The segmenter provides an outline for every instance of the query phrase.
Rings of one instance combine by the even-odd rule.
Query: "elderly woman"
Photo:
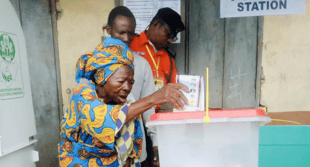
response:
[[[134,81],[133,77],[134,73],[133,69],[133,56],[127,45],[118,39],[106,38],[96,49],[94,52],[82,56],[79,60],[77,67],[76,81],[85,78],[93,81],[93,83],[79,86],[74,92],[70,105],[64,118],[61,125],[61,141],[59,144],[59,150],[60,166],[117,166],[121,166],[130,161],[131,166],[139,166],[138,159],[140,155],[142,147],[142,134],[139,122],[139,117],[126,123],[126,117],[129,104],[125,104],[127,96],[130,92]]]
[[[183,105],[179,98],[186,102],[188,101],[179,89],[189,90],[184,86],[179,84],[171,84],[166,86],[153,94],[134,103],[128,105],[126,99],[131,90],[134,80],[133,56],[127,45],[119,39],[106,37],[104,41],[98,46],[94,52],[82,56],[78,61],[76,79],[78,82],[82,77],[93,81],[93,83],[79,86],[75,90],[66,114],[61,124],[61,141],[59,144],[59,154],[60,166],[79,167],[90,166],[97,167],[95,166],[120,167],[126,166],[136,167],[140,166],[139,158],[142,148],[142,134],[139,121],[141,114],[153,106],[167,102],[173,103],[177,108],[181,108]]]

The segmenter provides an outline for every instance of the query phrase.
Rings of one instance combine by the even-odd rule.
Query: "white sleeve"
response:
[[[153,82],[153,76],[151,68],[148,62],[145,59],[144,71],[144,79],[142,87],[140,99],[148,96],[154,93],[155,91],[154,83]],[[147,133],[150,137],[153,143],[153,146],[158,146],[157,141],[156,130],[149,128],[147,128]],[[143,120],[145,123],[150,119],[151,115],[155,113],[155,106],[143,113]]]

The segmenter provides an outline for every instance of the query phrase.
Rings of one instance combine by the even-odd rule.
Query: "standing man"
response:
[[[152,69],[153,80],[155,89],[158,90],[168,83],[176,83],[176,78],[177,72],[174,59],[170,57],[165,49],[168,45],[177,40],[177,34],[185,29],[181,17],[178,13],[173,10],[169,8],[160,8],[152,20],[149,26],[149,29],[142,32],[137,37],[136,35],[131,44],[130,48],[133,52],[138,54],[142,57],[147,60],[150,65]],[[170,103],[165,103],[164,105],[155,107],[157,112],[164,111],[172,111],[173,107]],[[153,147],[154,153],[154,158],[151,160],[149,156],[147,161],[153,161],[153,165],[159,165],[158,158],[158,147]],[[153,138],[153,146],[155,145],[157,146],[157,142],[155,143]],[[152,153],[150,149],[147,150],[150,155]],[[146,144],[150,145],[148,140]],[[134,71],[139,73],[139,70]]]
[[[170,57],[165,49],[169,44],[177,40],[177,33],[184,30],[184,25],[179,14],[173,10],[167,7],[159,9],[157,13],[151,22],[148,29],[140,33],[140,35],[135,37],[131,44],[130,48],[133,52],[137,52],[140,56],[146,59],[149,63],[152,69],[153,78],[155,89],[158,90],[168,83],[175,83],[176,79],[177,71],[175,65],[175,61]]]

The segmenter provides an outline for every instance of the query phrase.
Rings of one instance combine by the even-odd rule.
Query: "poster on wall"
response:
[[[181,15],[180,7],[181,8],[180,0],[124,0],[124,6],[128,7],[133,13],[135,17],[137,23],[136,28],[136,33],[140,33],[146,29],[154,16],[155,16],[159,8],[168,7],[172,9]],[[177,35],[178,39],[175,43],[180,43],[180,33]]]
[[[21,66],[19,54],[19,48],[17,35],[3,32],[0,31],[0,98],[1,100],[18,98],[23,97],[24,92],[23,88],[23,84]]]
[[[305,13],[306,1],[307,0],[221,0],[220,3],[220,17],[222,18],[239,17],[256,16],[277,15],[296,14],[300,14]]]

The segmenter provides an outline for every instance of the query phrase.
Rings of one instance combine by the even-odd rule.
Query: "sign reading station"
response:
[[[275,15],[296,14],[301,14],[305,12],[305,6],[306,0],[221,0],[220,3],[220,17],[222,18],[237,17],[256,16]]]
[[[2,100],[6,99],[19,98],[24,96],[23,84],[21,66],[19,54],[18,37],[14,34],[6,33],[0,31],[0,99]]]

